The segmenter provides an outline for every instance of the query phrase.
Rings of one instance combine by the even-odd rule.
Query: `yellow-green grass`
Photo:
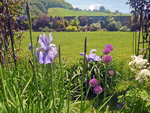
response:
[[[82,58],[83,57],[79,55],[79,52],[84,52],[84,42],[86,36],[87,38],[87,55],[91,49],[97,49],[97,52],[93,52],[95,53],[100,56],[101,56],[104,48],[106,44],[112,44],[114,48],[110,55],[112,55],[113,59],[116,59],[121,58],[121,60],[123,56],[128,56],[129,58],[132,54],[132,49],[133,33],[131,32],[106,32],[101,31],[97,32],[53,32],[52,35],[53,39],[52,43],[56,45],[58,49],[59,43],[61,43],[61,45],[62,59],[63,57],[68,60],[67,61],[66,63],[69,64],[73,62],[75,62],[80,58]],[[22,42],[21,47],[23,50],[28,51],[28,44],[30,43],[30,39],[29,32],[24,32],[24,35],[25,37]],[[35,46],[37,39],[37,37],[43,32],[32,32],[33,40]],[[49,32],[46,32],[46,35],[49,36]]]
[[[75,11],[67,9],[61,8],[49,8],[48,10],[48,14],[46,15],[51,16],[58,16],[62,17],[67,16],[106,16],[110,15],[111,16],[115,16],[113,14],[109,14],[102,12],[95,12],[81,11]],[[121,15],[124,16],[129,16],[131,15],[125,14]]]

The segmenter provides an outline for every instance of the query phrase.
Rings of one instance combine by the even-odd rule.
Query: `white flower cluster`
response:
[[[133,61],[129,62],[129,65],[133,67],[132,70],[137,69],[141,69],[146,68],[147,64],[148,66],[149,64],[147,59],[143,59],[143,55],[140,55],[138,56],[133,55],[131,56],[132,60]]]
[[[138,80],[139,82],[140,83],[148,79],[147,78],[149,75],[150,77],[150,71],[147,69],[141,69],[143,70],[139,70],[141,71],[135,75],[135,80]]]
[[[136,72],[135,79],[136,80],[140,81],[138,82],[140,83],[148,79],[147,78],[149,75],[150,77],[150,72],[147,68],[146,70],[147,65],[149,65],[148,60],[147,59],[143,59],[143,55],[140,55],[138,56],[133,55],[131,56],[132,60],[133,61],[129,62],[129,65],[132,66],[131,70],[135,72]]]

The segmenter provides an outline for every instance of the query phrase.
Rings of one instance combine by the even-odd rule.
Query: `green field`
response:
[[[48,14],[46,15],[51,16],[58,16],[62,17],[67,16],[106,16],[110,15],[111,16],[115,16],[113,14],[109,14],[102,12],[95,12],[81,11],[75,11],[62,8],[49,8],[48,10]],[[131,16],[127,14],[126,14],[122,14],[122,16]]]
[[[52,43],[57,45],[57,49],[60,42],[61,43],[61,47],[62,57],[63,58],[67,59],[67,63],[75,62],[80,58],[82,58],[83,57],[79,55],[79,52],[84,52],[84,40],[86,36],[87,38],[87,55],[91,49],[97,49],[97,53],[96,51],[95,53],[100,56],[102,55],[102,52],[106,44],[112,44],[114,48],[114,50],[110,53],[114,59],[120,56],[121,55],[130,57],[132,54],[132,47],[133,33],[131,32],[105,32],[99,31],[101,32],[54,32],[52,33],[53,41]],[[25,38],[23,40],[21,45],[22,45],[23,50],[28,50],[28,44],[30,43],[30,39],[29,32],[24,32],[24,34]],[[33,39],[35,45],[37,38],[42,32],[33,32]],[[47,31],[46,33],[47,37],[49,33]]]

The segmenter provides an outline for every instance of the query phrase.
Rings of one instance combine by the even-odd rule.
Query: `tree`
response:
[[[81,10],[78,8],[73,9],[76,11],[77,11]]]
[[[99,8],[99,12],[104,12],[105,11],[105,7],[103,6],[102,6]]]
[[[119,10],[117,10],[116,9],[115,14],[119,13]]]
[[[105,12],[106,13],[110,14],[110,10],[106,9]]]
[[[98,12],[98,10],[96,9],[94,9],[93,12]]]

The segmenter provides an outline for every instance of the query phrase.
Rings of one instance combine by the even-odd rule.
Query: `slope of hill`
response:
[[[75,11],[67,9],[61,8],[57,7],[59,8],[49,8],[48,10],[48,14],[46,15],[51,16],[58,16],[62,17],[67,16],[108,16],[108,15],[112,16],[115,14],[110,14],[102,12],[95,12],[81,11]],[[122,14],[122,16],[131,16],[127,14],[126,14]]]

